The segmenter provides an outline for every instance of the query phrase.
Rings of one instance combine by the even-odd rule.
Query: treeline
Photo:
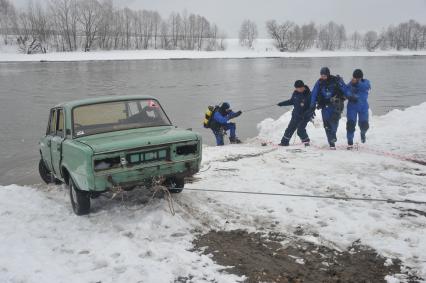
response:
[[[357,32],[348,35],[344,26],[331,22],[325,25],[318,26],[313,23],[299,25],[290,21],[279,23],[275,20],[266,21],[266,29],[268,34],[274,41],[275,47],[282,51],[301,51],[315,47],[324,50],[353,49],[351,50],[366,49],[369,51],[373,51],[377,49],[394,49],[399,50],[403,49],[418,50],[426,48],[426,25],[422,25],[414,20],[402,23],[396,26],[390,26],[380,32],[373,31],[369,31],[364,34]],[[255,23],[246,19],[241,26],[239,35],[241,45],[251,47],[254,40],[253,36],[257,36],[257,27]]]
[[[114,8],[112,0],[47,0],[46,5],[42,6],[37,2],[36,4],[29,3],[26,9],[17,10],[9,0],[0,0],[0,31],[5,45],[18,44],[20,51],[28,54],[51,51],[67,51],[100,49],[104,50],[119,49],[170,49],[193,50],[215,50],[224,49],[224,33],[219,31],[217,25],[208,21],[205,17],[196,14],[180,13],[171,13],[169,17],[164,20],[157,11],[122,9]]]

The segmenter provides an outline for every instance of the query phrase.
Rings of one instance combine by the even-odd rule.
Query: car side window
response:
[[[57,122],[56,114],[56,110],[51,110],[49,125],[48,133],[46,134],[51,135],[55,135],[56,131],[56,120]]]
[[[64,129],[64,119],[63,110],[61,109],[59,109],[55,112],[57,112],[57,120],[56,135],[59,136],[63,137]]]

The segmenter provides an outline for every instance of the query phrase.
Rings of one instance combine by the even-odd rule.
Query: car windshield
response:
[[[151,99],[145,99],[141,100],[132,100],[108,102],[81,106],[74,108],[73,113],[73,128],[74,136],[78,137],[101,133],[123,130],[136,128],[140,128],[171,125],[171,123],[162,109],[158,101]]]

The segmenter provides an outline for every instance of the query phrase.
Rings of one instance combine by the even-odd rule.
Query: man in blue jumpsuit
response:
[[[230,135],[229,137],[230,143],[242,143],[236,136],[236,124],[228,121],[241,115],[242,111],[234,112],[230,109],[230,103],[224,102],[218,109],[218,110],[213,113],[211,124],[211,128],[215,136],[217,145],[220,146],[224,145],[224,141],[223,138],[226,133],[226,131],[230,130]]]
[[[348,89],[342,78],[338,76],[331,76],[329,68],[323,67],[320,72],[321,77],[316,83],[312,91],[311,102],[311,109],[314,110],[316,105],[321,110],[323,122],[330,149],[336,150],[335,143],[338,140],[336,135],[340,118],[344,108],[344,101],[348,94]]]
[[[369,111],[368,98],[369,92],[371,88],[370,81],[363,78],[363,73],[361,69],[356,69],[353,73],[353,77],[352,81],[348,84],[349,92],[350,96],[348,97],[347,114],[347,132],[348,148],[349,150],[353,148],[353,142],[356,125],[358,118],[358,123],[360,130],[361,142],[364,143],[366,142],[366,133],[369,128]]]
[[[306,131],[306,127],[309,121],[311,120],[313,113],[310,106],[311,102],[311,93],[309,87],[305,85],[303,81],[297,80],[294,85],[295,89],[292,96],[289,100],[283,101],[277,104],[279,106],[286,106],[293,105],[292,117],[288,126],[284,133],[284,134],[279,145],[284,146],[289,146],[289,142],[292,136],[297,128],[297,134],[305,146],[309,146],[310,139]]]

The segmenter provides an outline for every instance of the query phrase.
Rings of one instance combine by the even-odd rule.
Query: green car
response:
[[[160,182],[168,188],[170,192],[175,193],[181,192],[184,186],[184,178],[191,176],[199,171],[202,153],[202,140],[199,134],[173,126],[157,99],[144,96],[113,96],[79,100],[60,104],[51,109],[46,134],[40,141],[40,155],[39,170],[41,178],[47,183],[65,183],[69,190],[72,207],[77,216],[90,213],[90,199],[99,196],[102,192],[129,190],[139,186],[149,187]]]

